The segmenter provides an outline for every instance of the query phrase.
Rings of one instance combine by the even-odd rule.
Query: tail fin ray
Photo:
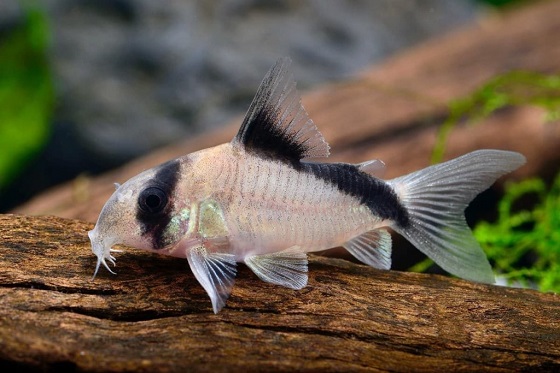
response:
[[[494,283],[494,275],[486,256],[465,221],[464,210],[474,197],[489,187],[499,177],[514,170],[525,163],[525,159],[520,153],[496,150],[479,150],[460,157],[389,181],[409,215],[409,223],[405,226],[392,226],[395,230],[447,271],[460,277],[479,282]]]

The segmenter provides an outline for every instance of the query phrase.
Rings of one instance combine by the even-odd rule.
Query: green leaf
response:
[[[499,217],[495,223],[481,222],[474,229],[475,236],[484,248],[496,271],[500,272],[510,283],[517,282],[524,284],[532,284],[542,291],[560,292],[560,270],[559,266],[560,254],[560,173],[548,189],[543,180],[531,179],[506,186],[505,194],[499,204]],[[515,209],[516,202],[529,195],[536,197],[536,201],[533,206],[519,211]],[[532,258],[533,262],[529,268],[522,264]]]
[[[432,156],[432,163],[442,162],[447,139],[453,128],[466,118],[473,124],[479,122],[493,113],[497,110],[510,106],[532,105],[543,108],[546,112],[545,120],[552,121],[560,119],[560,75],[550,75],[526,71],[514,71],[492,78],[469,96],[452,101],[449,105],[449,114],[446,120],[439,129]]]

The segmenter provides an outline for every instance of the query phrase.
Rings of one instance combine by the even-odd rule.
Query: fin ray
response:
[[[294,248],[270,254],[258,255],[252,255],[245,258],[245,263],[260,279],[264,281],[294,289],[301,289],[306,286],[308,278],[307,271],[308,264],[307,255],[303,252]]]
[[[211,300],[214,313],[218,313],[224,306],[231,292],[236,274],[236,263],[234,254],[218,253],[208,253],[204,247],[195,247],[190,250],[187,258],[192,271],[199,282],[207,292]]]
[[[384,229],[376,229],[365,233],[354,238],[343,244],[343,247],[347,250],[357,259],[366,264],[379,269],[390,269],[391,265],[391,245],[392,247],[391,235]]]
[[[329,146],[301,104],[301,99],[296,89],[296,84],[290,71],[291,59],[281,57],[266,75],[258,89],[254,99],[249,108],[239,131],[232,142],[237,145],[263,156],[296,162],[303,158],[318,157],[327,157],[329,153]]]
[[[368,174],[375,177],[381,177],[384,175],[385,171],[385,163],[382,161],[378,159],[373,159],[375,160],[372,160],[356,164],[356,166],[359,170]]]
[[[525,163],[525,159],[520,153],[496,150],[479,150],[441,164],[434,165],[424,169],[389,181],[390,185],[394,188],[409,215],[409,223],[403,226],[396,224],[392,227],[445,270],[459,277],[480,282],[491,283],[495,281],[492,269],[485,254],[467,225],[463,211],[475,196],[489,187],[499,177],[514,170]]]

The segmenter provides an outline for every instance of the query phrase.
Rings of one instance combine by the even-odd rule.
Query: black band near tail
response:
[[[366,205],[375,216],[393,221],[400,227],[406,227],[409,223],[409,215],[405,208],[400,202],[393,188],[385,182],[359,170],[357,167],[351,164],[339,163],[330,164],[326,163],[310,163],[300,162],[302,171],[311,173],[321,180],[333,184],[342,192],[357,198],[361,204]]]

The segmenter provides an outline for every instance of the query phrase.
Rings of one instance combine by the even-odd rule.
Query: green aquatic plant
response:
[[[494,77],[474,92],[466,97],[454,100],[449,105],[449,115],[440,128],[432,155],[432,162],[437,163],[442,161],[447,139],[453,128],[462,121],[466,120],[470,123],[475,124],[500,109],[511,106],[531,105],[543,108],[546,113],[546,121],[560,120],[560,75],[550,75],[525,71],[513,71]]]
[[[47,52],[49,40],[49,29],[44,13],[37,8],[27,6],[25,12],[25,21],[0,36],[0,188],[5,187],[45,144],[49,133],[51,115],[53,110],[54,92],[50,66],[48,61]]]
[[[542,291],[549,291],[560,292],[560,173],[549,188],[543,180],[537,179],[530,179],[506,185],[505,194],[498,204],[498,219],[494,222],[479,222],[474,229],[475,236],[480,243],[498,271],[500,276],[506,279],[510,284],[515,283],[528,287],[533,286]],[[536,200],[530,208],[521,208],[516,206],[528,198]]]
[[[542,179],[532,179],[507,185],[504,196],[498,203],[498,219],[494,222],[479,222],[474,229],[475,236],[482,246],[497,273],[509,283],[535,287],[542,291],[560,292],[560,172],[549,188]],[[466,97],[452,101],[449,105],[449,116],[440,128],[432,156],[433,163],[442,161],[448,135],[454,127],[462,121],[467,120],[473,125],[500,109],[512,106],[531,105],[543,108],[546,113],[545,121],[558,121],[560,117],[560,75],[549,75],[533,72],[516,71],[494,77],[480,88]],[[415,264],[410,270],[421,272],[425,271],[434,263],[428,259]],[[519,202],[532,197],[535,201],[530,207],[519,208]]]

